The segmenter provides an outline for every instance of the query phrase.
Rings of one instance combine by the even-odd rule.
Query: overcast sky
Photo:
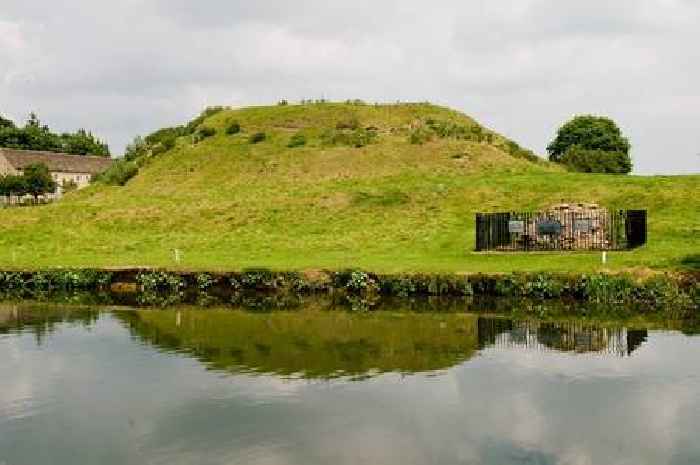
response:
[[[55,130],[88,128],[107,140],[114,154],[121,154],[124,145],[136,135],[186,121],[207,105],[241,105],[274,103],[280,99],[325,98],[335,100],[359,98],[369,101],[429,101],[453,107],[542,154],[560,124],[575,114],[590,113],[614,117],[632,142],[636,173],[700,173],[700,0],[544,0],[424,1],[238,0],[119,0],[0,0],[0,112],[19,121],[33,110]]]

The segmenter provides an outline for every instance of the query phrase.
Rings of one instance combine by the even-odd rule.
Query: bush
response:
[[[252,144],[256,144],[265,141],[267,137],[265,132],[258,132],[251,135],[249,141]]]
[[[135,162],[122,159],[115,162],[108,170],[97,176],[96,180],[108,185],[123,186],[138,173],[138,167]]]
[[[629,156],[630,146],[629,141],[624,137],[616,123],[609,118],[589,115],[577,116],[563,125],[558,131],[555,138],[547,148],[550,160],[556,162],[560,162],[570,148],[577,146],[586,150],[593,150],[607,152],[621,153]]]
[[[293,135],[287,145],[288,148],[293,148],[300,147],[306,145],[306,138],[302,133],[298,133]]]
[[[278,106],[286,106],[290,103],[285,99],[283,99],[278,102]]]
[[[607,173],[628,174],[632,169],[632,163],[629,155],[621,152],[611,152],[599,150],[591,150],[585,149],[579,146],[572,146],[566,152],[560,160],[560,163],[575,171],[591,173]]]
[[[330,129],[325,131],[321,136],[323,143],[327,145],[344,145],[359,148],[365,146],[374,142],[376,138],[376,131],[360,128],[351,131],[345,130],[337,130]]]
[[[216,130],[213,128],[205,126],[199,128],[196,132],[193,137],[194,143],[198,143],[205,139],[213,136],[216,134]]]
[[[241,132],[241,127],[239,123],[236,121],[232,121],[226,128],[226,134],[229,135],[233,135],[237,134]]]

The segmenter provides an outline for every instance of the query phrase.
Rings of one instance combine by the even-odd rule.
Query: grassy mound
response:
[[[143,266],[217,270],[268,267],[279,269],[360,268],[381,272],[404,271],[586,271],[601,268],[599,253],[474,254],[474,212],[481,211],[538,209],[563,201],[592,201],[611,208],[648,208],[650,217],[650,244],[638,250],[611,254],[607,268],[650,267],[664,269],[697,268],[700,229],[700,176],[646,177],[567,173],[557,166],[541,161],[509,140],[457,112],[426,104],[370,105],[325,103],[225,110],[210,113],[189,126],[167,131],[174,139],[141,157],[139,173],[122,187],[97,184],[46,207],[0,210],[0,268]],[[179,263],[175,263],[173,249],[181,250]]]

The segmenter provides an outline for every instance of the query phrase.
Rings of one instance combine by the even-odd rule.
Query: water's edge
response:
[[[503,313],[502,305],[493,304],[500,298],[517,299],[531,303],[521,307],[542,313],[542,301],[567,313],[588,313],[599,304],[609,313],[611,307],[629,314],[661,313],[673,318],[697,318],[700,314],[700,286],[698,276],[692,273],[661,274],[647,277],[639,277],[628,274],[607,274],[518,273],[506,274],[377,274],[359,270],[290,272],[255,269],[238,272],[214,273],[130,268],[115,270],[85,269],[59,269],[39,271],[0,271],[0,300],[33,299],[93,303],[159,306],[181,303],[212,304],[241,304],[248,307],[279,307],[292,305],[302,297],[312,295],[330,295],[336,301],[353,309],[371,310],[389,299],[409,300],[419,298],[454,300],[474,311],[495,308]]]

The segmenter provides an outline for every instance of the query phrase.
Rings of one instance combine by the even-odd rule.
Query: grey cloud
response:
[[[187,119],[207,104],[270,104],[280,98],[363,98],[367,100],[428,100],[458,108],[541,153],[558,125],[575,113],[605,113],[617,119],[632,139],[637,172],[698,172],[700,137],[695,126],[700,117],[697,84],[700,73],[700,50],[692,45],[700,40],[700,4],[682,0],[637,0],[574,2],[547,0],[513,0],[468,2],[366,1],[339,4],[320,0],[293,2],[265,0],[252,2],[213,0],[203,3],[158,0],[117,2],[69,0],[57,5],[44,1],[30,3],[10,0],[0,14],[0,110],[18,119],[31,110],[39,110],[50,125],[63,130],[86,125],[107,138],[117,153],[132,136]]]

